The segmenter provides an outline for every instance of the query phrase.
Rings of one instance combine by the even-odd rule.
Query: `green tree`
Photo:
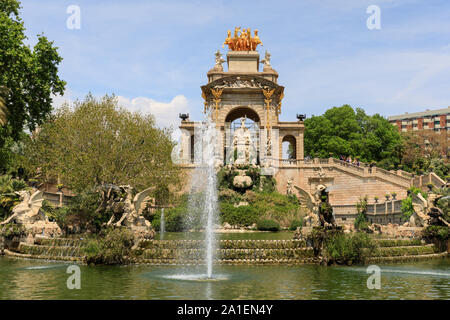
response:
[[[362,108],[356,108],[356,112],[350,105],[342,105],[344,106],[328,109],[322,116],[314,116],[305,120],[305,154],[314,157],[327,158],[331,154],[338,157],[339,155],[357,157],[364,162],[370,162],[374,161],[379,162],[381,166],[387,167],[391,164],[398,165],[401,159],[402,145],[402,138],[397,129],[389,123],[389,121],[378,114],[371,116],[367,115]]]
[[[0,126],[4,126],[6,123],[7,122],[8,110],[6,106],[6,93],[7,91],[5,87],[4,86],[0,86]]]
[[[0,105],[0,152],[9,152],[4,147],[10,137],[15,141],[19,139],[25,127],[32,131],[45,120],[52,108],[52,95],[64,94],[65,82],[58,77],[58,65],[62,60],[52,42],[42,35],[38,35],[38,41],[33,48],[25,44],[26,39],[24,23],[19,16],[20,2],[16,0],[0,0],[0,86],[2,90]],[[0,168],[5,166],[5,163],[0,163]]]
[[[358,213],[356,219],[355,217],[354,225],[355,229],[362,231],[368,231],[368,228],[369,224],[367,220],[367,214],[368,198],[366,194],[364,197],[360,197],[360,198],[356,205]]]
[[[447,157],[444,156],[448,154],[448,142],[450,135],[447,131],[442,131],[437,133],[432,130],[420,130],[416,132],[412,131],[403,133],[404,143],[402,161],[403,168],[404,170],[418,174],[433,172],[444,179],[450,173],[450,163]]]
[[[39,131],[28,142],[25,148],[25,153],[28,157],[28,166],[31,170],[39,168],[44,177],[59,176],[64,184],[76,192],[88,191],[100,185],[109,184],[123,185],[128,184],[138,189],[150,186],[161,188],[175,185],[179,180],[179,169],[171,162],[171,152],[174,145],[169,130],[156,128],[153,116],[130,112],[119,106],[115,97],[108,96],[98,99],[89,94],[84,101],[76,101],[71,109],[68,105],[61,107],[52,115],[52,119],[41,126]]]

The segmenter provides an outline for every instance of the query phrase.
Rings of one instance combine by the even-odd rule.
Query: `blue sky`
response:
[[[22,14],[30,44],[35,43],[36,35],[42,32],[55,43],[64,59],[60,67],[60,75],[67,83],[67,91],[64,97],[55,99],[55,106],[65,101],[83,97],[90,91],[97,96],[114,93],[127,108],[153,113],[162,125],[178,125],[178,112],[189,112],[192,120],[201,120],[203,107],[200,86],[206,83],[206,73],[214,64],[214,52],[219,48],[224,55],[227,51],[221,47],[227,30],[239,26],[258,30],[264,47],[258,48],[262,56],[267,48],[272,55],[271,64],[279,73],[279,84],[285,86],[285,96],[280,121],[295,120],[296,113],[320,115],[330,107],[345,104],[363,108],[370,114],[379,113],[385,116],[409,112],[443,108],[450,104],[450,1],[443,0],[413,1],[360,0],[250,1],[124,1],[23,0]],[[67,14],[66,10],[69,5],[78,5],[81,10],[81,30],[71,30],[66,27]],[[365,24],[369,15],[365,12],[369,5],[378,5],[381,10],[381,30],[369,30]]]

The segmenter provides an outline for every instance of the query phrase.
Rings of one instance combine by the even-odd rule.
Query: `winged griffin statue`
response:
[[[150,194],[156,188],[152,187],[148,188],[137,194],[133,198],[133,188],[130,186],[120,186],[126,193],[126,197],[124,201],[124,204],[122,216],[115,223],[116,215],[113,214],[107,224],[108,225],[133,227],[134,226],[145,227],[149,227],[151,226],[150,222],[145,219],[142,215],[142,212],[145,208],[147,204],[150,199]]]
[[[12,209],[12,215],[0,224],[1,225],[12,223],[22,224],[27,230],[33,234],[47,234],[53,236],[57,236],[61,234],[61,230],[55,222],[50,222],[47,216],[40,210],[44,199],[42,191],[36,190],[32,193],[27,190],[23,190],[16,192],[20,197],[21,202]]]
[[[310,212],[304,219],[304,223],[308,226],[336,226],[332,208],[329,202],[329,197],[326,185],[319,184],[316,188],[314,195],[312,195],[298,186],[294,186],[298,192],[299,199],[301,203],[306,205]]]
[[[443,213],[441,209],[437,205],[437,201],[444,196],[438,194],[430,193],[426,199],[420,194],[411,193],[414,211],[409,220],[408,225],[412,227],[426,227],[429,225],[445,225],[450,227],[450,223],[446,221],[443,217]]]
[[[22,224],[31,223],[38,220],[43,220],[48,222],[48,218],[40,210],[43,200],[44,200],[42,191],[36,191],[32,194],[27,190],[23,190],[16,192],[20,197],[21,202],[12,209],[13,214],[7,219],[0,224],[1,225],[6,224],[11,222],[22,223]]]

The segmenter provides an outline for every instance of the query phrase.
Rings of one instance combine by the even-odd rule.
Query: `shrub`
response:
[[[235,207],[233,204],[224,202],[220,204],[221,221],[222,223],[226,222],[232,225],[245,226],[249,226],[257,222],[259,215],[260,215],[256,207],[250,205],[248,206],[243,206]]]
[[[427,240],[431,241],[435,239],[440,240],[446,240],[450,239],[450,228],[446,226],[429,226],[423,230],[422,233],[422,237]]]
[[[11,239],[15,237],[21,237],[26,235],[26,230],[24,226],[20,224],[12,223],[7,223],[9,224],[1,225],[0,228],[0,236],[2,236],[8,239]]]
[[[279,223],[273,220],[267,219],[263,219],[265,220],[259,220],[257,223],[257,229],[261,231],[274,231],[272,232],[278,231],[280,230],[280,226]]]
[[[99,264],[112,265],[127,263],[131,253],[131,249],[134,244],[134,236],[132,232],[125,228],[115,228],[113,229],[108,229],[103,232],[98,239],[90,240],[83,249],[85,255],[85,259],[88,264]]]
[[[75,224],[79,227],[79,230],[91,229],[91,231],[96,232],[100,230],[103,223],[107,222],[113,213],[111,212],[102,212],[98,210],[100,202],[100,196],[98,192],[86,192],[80,193],[70,199],[66,211],[62,211],[57,214],[59,216],[54,218],[62,229],[67,229],[68,225]]]
[[[367,234],[362,233],[346,234],[341,233],[332,235],[327,239],[325,240],[324,247],[324,255],[333,262],[340,264],[350,264],[362,262],[373,253],[376,247],[375,243],[370,238]]]
[[[239,173],[237,171],[230,169],[226,167],[224,167],[218,172],[217,177],[217,182],[220,190],[221,189],[233,189],[233,181],[234,177]]]
[[[354,226],[356,230],[363,231],[368,231],[369,229],[369,223],[366,216],[367,210],[367,196],[362,197],[356,205],[358,214],[354,222]]]
[[[256,167],[250,167],[246,170],[245,174],[250,177],[252,181],[252,185],[258,187],[259,189],[260,182],[261,172],[260,168]]]
[[[239,203],[241,200],[242,196],[237,192],[233,190],[229,189],[224,189],[219,191],[219,200],[222,201],[226,201],[234,203]]]
[[[302,228],[303,223],[302,220],[293,220],[290,225],[289,230],[294,231],[298,228]]]
[[[414,212],[414,210],[412,202],[412,198],[413,197],[409,196],[401,201],[401,210],[403,214],[403,219],[404,221],[408,221],[411,216]]]
[[[266,193],[275,192],[276,188],[275,189],[276,184],[276,180],[271,176],[261,176],[262,186],[262,192]]]
[[[172,208],[164,210],[165,230],[167,232],[176,232],[185,231],[189,229],[189,227],[186,222],[187,214],[187,209],[184,205],[180,207]],[[161,213],[160,209],[154,216],[151,222],[153,227],[156,231],[160,231],[161,219]]]

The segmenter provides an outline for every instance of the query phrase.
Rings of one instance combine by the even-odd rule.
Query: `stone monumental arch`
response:
[[[353,217],[356,213],[355,205],[359,198],[366,195],[372,200],[375,196],[382,200],[386,193],[396,193],[398,199],[406,197],[406,192],[412,183],[412,177],[405,172],[393,172],[374,167],[367,167],[352,165],[336,159],[304,159],[304,116],[297,115],[297,121],[284,122],[279,120],[285,88],[278,84],[278,72],[271,66],[271,54],[266,50],[263,60],[257,50],[257,45],[263,45],[255,29],[252,36],[251,29],[238,28],[234,29],[234,37],[229,29],[223,46],[228,45],[228,50],[225,60],[218,50],[215,54],[215,65],[207,73],[207,83],[201,87],[201,94],[204,100],[203,111],[210,113],[218,131],[217,166],[229,165],[233,166],[246,165],[259,166],[263,175],[271,175],[276,179],[278,192],[291,193],[299,188],[313,195],[318,185],[330,187],[330,202],[333,206],[338,221]],[[182,119],[180,127],[181,135],[178,157],[188,179],[196,165],[195,132],[201,123],[191,121],[187,115],[179,115]],[[282,154],[282,143],[289,143],[289,157]],[[395,217],[385,215],[383,222],[395,221]],[[226,70],[223,65],[226,61]]]
[[[292,143],[292,159],[303,159],[303,134],[304,126],[302,121],[280,122],[279,118],[282,108],[282,100],[284,96],[284,87],[278,84],[278,74],[272,67],[270,61],[270,53],[266,51],[264,59],[260,60],[260,55],[256,48],[261,42],[256,29],[252,37],[250,29],[244,29],[236,28],[234,39],[229,30],[224,45],[228,45],[229,50],[225,61],[218,50],[216,53],[215,66],[207,72],[208,83],[201,88],[204,101],[204,112],[210,111],[220,133],[220,154],[221,164],[249,164],[261,166],[269,174],[276,173],[281,157],[281,147],[284,140]],[[181,122],[183,163],[188,164],[194,160],[194,132],[196,123],[185,119]],[[223,62],[227,62],[227,71],[223,66]]]

